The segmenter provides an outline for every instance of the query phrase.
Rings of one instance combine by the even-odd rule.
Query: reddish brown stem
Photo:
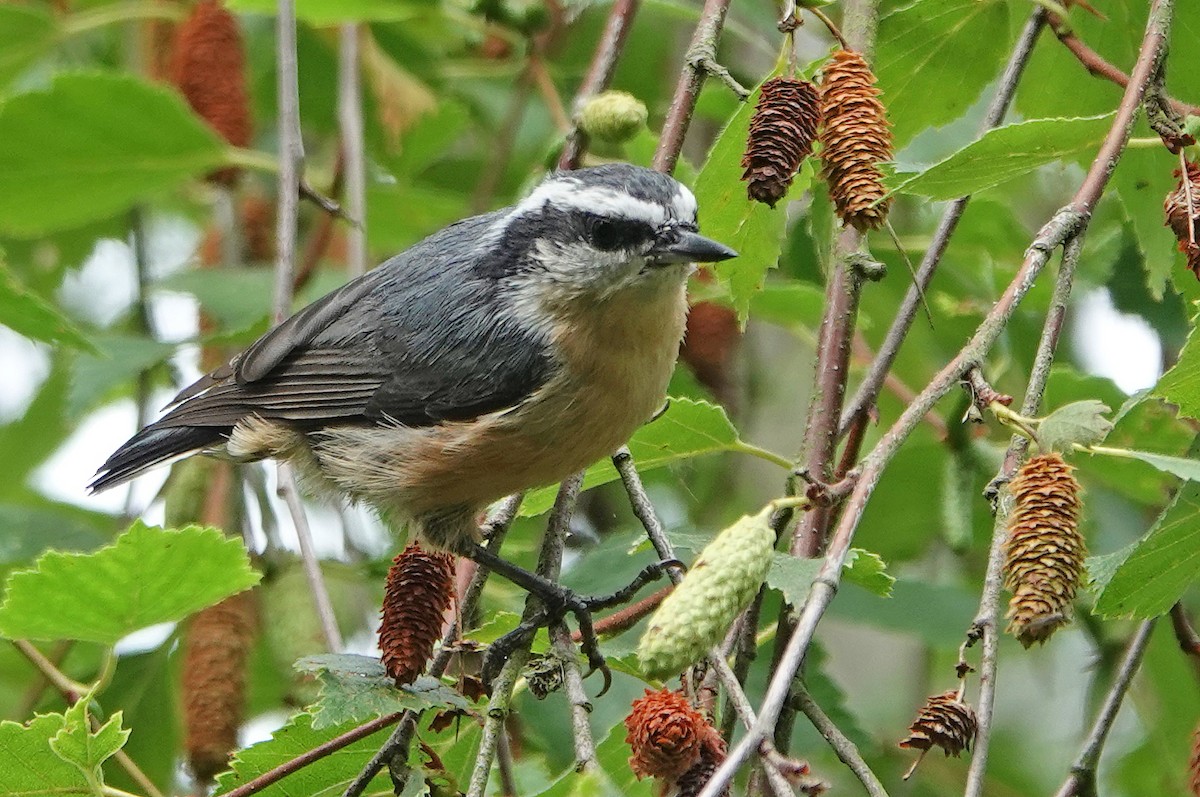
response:
[[[1049,14],[1049,22],[1059,40],[1090,74],[1107,80],[1122,88],[1127,87],[1130,79],[1127,74],[1104,58],[1080,39],[1070,27],[1066,25],[1062,18],[1054,14]],[[1200,115],[1200,108],[1172,98],[1166,98],[1171,110],[1182,116]]]
[[[306,766],[399,721],[405,712],[397,712],[370,721],[332,739],[295,758],[268,771],[248,782],[226,793],[223,797],[247,797],[258,792]]]
[[[674,584],[665,587],[639,601],[596,621],[594,625],[594,630],[597,635],[609,635],[622,633],[653,612],[674,589]],[[582,640],[582,633],[577,630],[572,633],[571,638],[576,644]]]

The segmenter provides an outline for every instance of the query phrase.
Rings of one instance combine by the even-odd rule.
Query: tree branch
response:
[[[651,168],[669,174],[673,172],[686,136],[701,88],[707,75],[711,72],[718,75],[729,75],[716,65],[715,56],[716,50],[729,6],[730,0],[706,0],[685,58],[685,64],[675,89]],[[749,93],[740,94],[743,100]]]
[[[1141,624],[1131,641],[1109,691],[1067,779],[1057,793],[1055,797],[1096,797],[1096,770],[1104,745],[1130,685],[1138,669],[1157,619],[1149,619]]]
[[[289,315],[292,302],[298,210],[304,154],[299,115],[296,27],[294,0],[278,0],[277,41],[278,141],[280,165],[278,180],[277,249],[273,311],[275,325],[279,324]],[[285,463],[279,463],[277,473],[279,494],[285,501],[292,516],[301,551],[301,556],[316,608],[326,645],[330,651],[341,650],[342,642],[327,589],[312,544],[311,533],[291,467]]]
[[[266,772],[254,779],[226,793],[221,797],[248,797],[277,782],[287,776],[343,748],[399,721],[405,712],[397,712],[370,721],[332,739]]]

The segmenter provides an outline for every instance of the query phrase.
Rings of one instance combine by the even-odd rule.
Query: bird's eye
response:
[[[634,248],[651,238],[654,232],[648,224],[629,219],[615,219],[598,216],[593,216],[588,220],[586,235],[591,244],[598,249],[608,251],[624,248]]]
[[[599,219],[593,225],[591,231],[591,240],[594,246],[603,250],[610,250],[618,248],[623,242],[623,231],[620,225],[616,222],[604,219]]]

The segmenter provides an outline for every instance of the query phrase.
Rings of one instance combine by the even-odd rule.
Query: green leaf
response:
[[[844,580],[862,587],[880,597],[890,597],[896,579],[888,573],[886,563],[878,554],[858,548],[850,548],[844,567]]]
[[[0,91],[27,67],[49,50],[56,36],[56,26],[52,16],[41,8],[3,3],[0,7]]]
[[[0,257],[0,323],[18,333],[35,340],[50,343],[60,343],[79,349],[94,350],[92,345],[74,323],[57,309],[21,284]]]
[[[0,722],[0,754],[4,763],[0,767],[0,793],[12,797],[33,797],[37,795],[90,795],[94,793],[80,769],[64,760],[51,749],[50,742],[67,724],[62,714],[38,715],[24,725],[9,721]]]
[[[897,186],[896,192],[926,196],[938,200],[948,200],[972,194],[1015,178],[1043,165],[1089,151],[1100,144],[1111,125],[1111,115],[1097,117],[1041,119],[1007,125],[987,132],[981,138],[917,175],[897,174],[897,179],[908,178]]]
[[[354,721],[359,722],[404,710],[422,711],[437,708],[468,709],[468,702],[460,695],[431,676],[420,676],[411,684],[397,688],[378,658],[349,654],[323,654],[304,657],[293,665],[298,672],[316,674],[321,683],[321,689],[312,724],[314,731]]]
[[[1200,419],[1200,335],[1196,334],[1197,320],[1193,320],[1193,328],[1183,349],[1175,365],[1160,378],[1152,391],[1153,395],[1177,406],[1181,415],[1194,419]]]
[[[962,116],[997,74],[1009,49],[1008,3],[998,0],[919,0],[886,16],[880,21],[874,66],[898,149],[924,129],[943,125]]]
[[[1131,449],[1103,448],[1096,448],[1093,453],[1104,455],[1136,459],[1151,465],[1159,470],[1189,481],[1200,481],[1200,460],[1178,457]]]
[[[744,446],[723,408],[704,401],[682,398],[671,398],[669,407],[663,414],[638,430],[628,444],[637,468],[642,472],[703,454],[734,450]],[[532,491],[522,504],[521,515],[533,516],[549,510],[553,504],[558,488],[551,486]],[[587,489],[616,480],[620,476],[608,459],[589,467],[582,488]]]
[[[768,586],[781,592],[788,603],[797,606],[803,603],[824,561],[819,558],[803,558],[777,552],[773,555],[766,581]],[[887,572],[884,560],[877,554],[857,548],[851,548],[843,568],[843,580],[857,585],[880,597],[889,597],[896,579]]]
[[[748,198],[740,164],[748,133],[750,119],[761,92],[761,84],[746,102],[740,105],[714,144],[696,180],[695,188],[703,234],[734,248],[739,257],[711,266],[721,284],[730,291],[733,306],[742,322],[746,319],[751,297],[762,287],[767,271],[776,267],[782,248],[788,198],[783,199],[774,209]],[[791,190],[791,196],[799,196],[811,182],[812,168],[806,165],[797,176]]]
[[[102,782],[100,766],[123,747],[129,736],[129,731],[122,728],[122,712],[117,712],[97,730],[93,731],[91,727],[87,707],[91,700],[91,694],[79,700],[65,712],[65,725],[49,740],[50,748],[63,760],[79,768],[84,776]]]
[[[271,739],[241,750],[235,754],[229,770],[217,777],[217,795],[224,794],[352,729],[355,725],[349,724],[319,730],[314,728],[312,714],[301,713],[295,716],[284,726],[273,734]],[[383,739],[377,733],[356,741],[316,761],[256,793],[260,797],[334,797],[341,794],[381,745]],[[385,772],[377,776],[367,787],[366,794],[390,794],[392,790],[390,779]]]
[[[1107,617],[1149,618],[1165,613],[1180,597],[1200,570],[1200,485],[1190,481],[1183,485],[1176,498],[1113,574],[1097,597],[1094,612]]]
[[[112,644],[133,631],[158,623],[176,621],[256,584],[261,576],[252,570],[241,539],[227,538],[217,529],[192,526],[177,531],[148,527],[138,521],[111,545],[89,554],[49,552],[40,557],[32,570],[14,572],[9,578],[4,602],[0,609],[0,633],[11,638],[44,639],[72,639]]]
[[[225,150],[217,135],[190,111],[180,96],[166,88],[124,75],[80,73],[59,75],[47,90],[13,96],[0,110],[0,232],[29,237],[112,216],[151,194],[160,192],[222,164]]]
[[[1112,410],[1102,402],[1095,400],[1085,400],[1070,403],[1060,407],[1041,420],[1037,427],[1038,444],[1046,451],[1069,451],[1074,444],[1086,446],[1096,445],[1104,440],[1113,427],[1113,422],[1106,417]]]

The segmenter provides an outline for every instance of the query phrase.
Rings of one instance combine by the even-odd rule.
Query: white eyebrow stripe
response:
[[[666,223],[668,216],[667,209],[657,203],[642,200],[625,193],[598,186],[582,186],[578,181],[561,179],[543,183],[515,207],[515,215],[538,211],[549,202],[557,207],[570,208],[611,216],[618,216],[645,222],[655,227],[659,227]],[[675,203],[676,209],[680,207],[678,197]],[[683,217],[689,222],[694,216]],[[694,212],[695,201],[694,197],[691,201]]]
[[[690,222],[696,219],[697,211],[697,202],[694,195],[686,186],[679,184],[674,198],[674,207],[677,219],[687,222]]]

